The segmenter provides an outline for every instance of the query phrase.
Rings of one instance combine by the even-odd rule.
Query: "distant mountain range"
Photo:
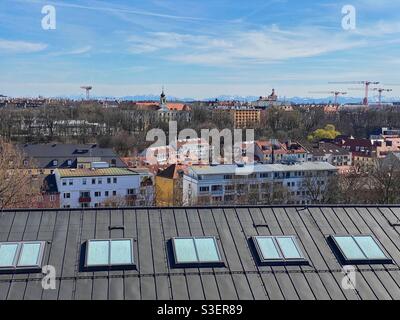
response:
[[[260,98],[257,96],[252,96],[222,95],[220,96],[207,98],[198,100],[193,98],[188,97],[184,98],[180,98],[172,96],[167,96],[167,101],[195,102],[193,101],[214,101],[217,99],[220,101],[231,101],[250,102],[258,100]],[[300,104],[317,103],[315,104],[333,102],[333,97],[316,98],[308,97],[300,97],[296,96],[294,97],[279,97],[279,101],[284,102],[284,101],[289,102]],[[159,95],[154,95],[151,94],[147,95],[139,95],[118,97],[94,96],[91,98],[101,100],[111,100],[115,99],[127,101],[159,101]],[[342,104],[351,103],[361,103],[362,99],[361,97],[338,97],[338,102]],[[66,98],[76,100],[80,100],[84,98],[83,94],[78,96],[62,96],[56,98]],[[385,102],[396,102],[400,101],[400,97],[390,97],[382,99]],[[374,97],[370,97],[370,101],[374,103],[378,99]]]

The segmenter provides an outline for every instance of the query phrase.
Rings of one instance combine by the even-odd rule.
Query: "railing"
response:
[[[91,198],[89,197],[80,197],[79,199],[79,203],[89,203],[91,202]]]

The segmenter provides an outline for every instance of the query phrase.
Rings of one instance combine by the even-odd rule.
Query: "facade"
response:
[[[191,122],[192,117],[190,107],[184,104],[176,103],[167,103],[167,99],[163,89],[160,97],[160,101],[159,108],[157,112],[157,116],[160,121],[167,122],[173,121],[182,122]]]
[[[141,155],[143,165],[155,165],[162,168],[171,164],[181,164],[185,165],[200,164],[208,164],[210,156],[212,153],[213,148],[206,140],[199,138],[194,139],[181,139],[176,141],[176,146],[168,145],[169,146],[150,147],[143,151]]]
[[[236,165],[198,166],[189,167],[187,173],[183,178],[183,201],[184,205],[206,204],[215,205],[229,203],[243,204],[244,203],[261,203],[272,202],[279,197],[279,201],[298,204],[307,204],[318,201],[318,197],[322,194],[312,197],[311,195],[313,187],[318,186],[321,191],[327,188],[330,178],[337,173],[337,168],[326,162],[304,162],[306,163],[288,164],[261,164],[240,166]]]
[[[323,162],[327,162],[339,168],[343,168],[352,166],[352,153],[348,150],[340,147],[332,143],[322,142],[317,143],[304,145],[311,156],[311,161]]]
[[[248,128],[253,128],[259,126],[263,115],[261,110],[253,107],[243,106],[218,106],[217,108],[212,110],[212,115],[213,119],[218,120],[222,120],[226,119],[226,117],[232,121],[234,127],[243,129]]]
[[[239,300],[400,300],[400,241],[397,222],[400,212],[399,206],[310,206],[306,207],[280,206],[261,206],[257,207],[239,207],[209,208],[205,207],[160,209],[148,208],[69,210],[42,210],[6,211],[0,218],[0,243],[35,241],[43,250],[35,270],[2,271],[0,282],[0,300]],[[133,260],[127,259],[132,263],[112,269],[110,265],[92,269],[85,268],[88,255],[86,248],[92,240],[123,239],[131,249]],[[349,241],[358,236],[367,236],[367,248],[376,249],[382,259],[365,261],[365,257],[351,264],[356,268],[356,279],[354,287],[342,285],[348,282],[343,267],[348,264],[342,259],[338,248],[331,240],[337,235],[346,236]],[[175,237],[206,237],[221,261],[210,266],[199,263],[187,265],[177,264],[173,253],[180,252],[172,245]],[[275,264],[263,260],[255,244],[259,236],[264,237],[279,236],[296,245],[302,257],[290,263],[281,259]],[[54,266],[57,275],[54,290],[45,290],[42,286],[43,275],[41,267],[46,265]]]
[[[123,168],[102,168],[98,169],[55,169],[55,176],[58,190],[60,194],[60,204],[61,208],[85,208],[111,206],[132,206],[140,204],[144,197],[150,196],[141,192],[142,188],[143,175],[137,172]]]
[[[346,138],[342,139],[339,139],[336,144],[349,151],[352,153],[352,164],[357,167],[364,166],[369,166],[373,165],[377,156],[377,151],[376,146],[372,143],[370,139],[363,139]]]
[[[261,116],[261,110],[257,109],[243,108],[239,109],[233,109],[231,110],[233,118],[234,127],[237,128],[254,128],[254,127],[259,125],[260,124]]]
[[[183,179],[183,175],[187,168],[181,165],[173,164],[167,168],[156,175],[155,180],[155,191],[156,205],[160,207],[181,206],[183,202],[182,185]]]
[[[282,143],[275,139],[270,140],[259,140],[255,142],[255,155],[257,160],[264,164],[270,164],[279,163],[287,161],[306,162],[310,160],[308,152],[302,145],[296,142],[289,141],[285,143]]]
[[[91,168],[91,164],[94,162],[107,162],[110,167],[127,167],[115,152],[109,148],[101,148],[96,144],[55,144],[31,144],[19,145],[18,147],[25,156],[24,164],[24,168],[28,169],[34,172],[47,175],[52,173],[56,169],[76,169]]]
[[[269,95],[265,97],[261,96],[260,97],[257,101],[253,102],[252,105],[258,108],[267,108],[279,105],[278,101],[277,103],[278,97],[276,93],[275,94],[275,89],[272,89],[272,93]]]

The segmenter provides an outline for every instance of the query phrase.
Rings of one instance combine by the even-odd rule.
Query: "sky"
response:
[[[309,92],[356,89],[362,86],[330,83],[340,81],[380,81],[382,86],[394,89],[385,96],[400,96],[400,1],[386,0],[323,0],[319,1],[299,0],[118,0],[109,1],[87,0],[52,1],[32,0],[0,0],[0,94],[11,96],[54,96],[83,94],[79,86],[92,85],[95,96],[127,96],[159,93],[164,85],[168,95],[183,98],[201,99],[223,95],[258,96],[267,95],[274,87],[280,97],[321,97],[327,94]],[[45,30],[42,26],[42,7],[52,5],[56,11],[56,30]],[[342,26],[342,7],[351,4],[355,9],[355,30],[345,30]],[[362,96],[363,91],[353,90],[351,96]]]

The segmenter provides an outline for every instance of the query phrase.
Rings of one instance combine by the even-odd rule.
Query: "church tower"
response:
[[[167,101],[166,96],[164,92],[164,88],[163,87],[162,92],[160,96],[160,106],[162,107],[167,105]]]

